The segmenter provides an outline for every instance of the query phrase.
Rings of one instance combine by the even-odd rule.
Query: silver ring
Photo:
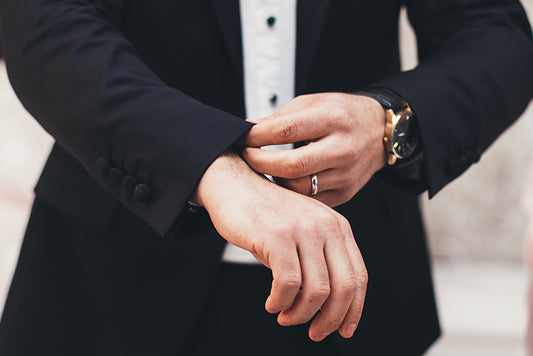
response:
[[[317,175],[313,175],[312,177],[311,175],[311,196],[316,196],[318,193],[318,180]]]

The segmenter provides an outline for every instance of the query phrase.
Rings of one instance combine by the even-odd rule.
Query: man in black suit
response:
[[[238,1],[0,0],[0,21],[9,73],[15,91],[27,109],[57,141],[36,188],[36,200],[0,326],[0,355],[108,355],[245,354],[316,354],[325,353],[378,355],[423,353],[438,336],[439,330],[417,194],[427,189],[430,197],[467,169],[528,104],[533,94],[533,47],[529,25],[519,1],[446,0],[411,0],[405,1],[417,36],[421,66],[400,74],[397,30],[400,1],[299,0],[297,11],[295,94],[323,93],[297,98],[288,106],[253,126],[244,119],[243,68]],[[305,323],[320,309],[310,325],[281,328],[261,307],[269,292],[270,273],[265,268],[219,263],[225,240],[248,250],[272,270],[274,281],[266,306],[283,326]],[[262,145],[302,141],[303,146],[290,152],[266,153],[256,148]],[[278,176],[279,187],[250,169]],[[307,332],[317,342],[338,328],[340,334],[314,344],[306,339]],[[395,145],[407,142],[417,150],[398,151]],[[384,136],[392,145],[381,145]],[[244,160],[238,153],[244,144]],[[356,333],[351,330],[361,317]],[[418,125],[398,126],[409,121]]]

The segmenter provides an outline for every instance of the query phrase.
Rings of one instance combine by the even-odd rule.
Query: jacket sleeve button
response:
[[[125,175],[121,183],[123,187],[129,194],[133,194],[135,188],[137,184],[137,182],[136,178],[131,175]]]
[[[134,191],[134,198],[139,201],[142,202],[146,202],[151,199],[152,195],[152,188],[146,184],[140,183],[135,186]]]
[[[103,157],[99,157],[97,160],[97,167],[100,172],[104,175],[107,175],[109,168],[109,162],[107,158]]]
[[[123,174],[119,168],[115,167],[109,170],[109,177],[112,182],[117,185],[120,185],[123,177]]]

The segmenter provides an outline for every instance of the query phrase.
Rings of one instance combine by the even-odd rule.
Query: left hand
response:
[[[260,173],[273,176],[278,184],[282,186],[305,195],[311,195],[311,176],[316,175],[318,179],[318,194],[314,197],[332,208],[351,199],[386,162],[386,156],[383,141],[386,114],[382,106],[374,99],[363,96],[340,93],[321,93],[298,97],[272,115],[258,120],[248,119],[256,124],[243,138],[242,142],[246,147],[243,151],[243,157],[251,168]],[[293,143],[306,141],[305,146],[292,150],[262,150],[261,146]]]

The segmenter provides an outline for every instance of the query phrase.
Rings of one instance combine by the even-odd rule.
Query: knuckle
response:
[[[291,273],[287,273],[282,276],[279,281],[279,282],[282,287],[291,289],[296,288],[300,288],[301,284],[301,276],[299,273],[293,272]]]
[[[350,229],[351,227],[350,223],[343,215],[339,214],[337,214],[338,221],[341,227],[346,229]]]
[[[340,231],[339,226],[340,226],[334,214],[336,212],[332,210],[331,211],[331,212],[326,211],[323,215],[321,219],[317,219],[317,225],[323,228],[327,229],[328,234],[329,233],[336,234]],[[328,209],[332,209],[330,208],[328,207]]]
[[[318,299],[325,298],[330,295],[331,289],[328,281],[318,281],[314,286],[313,284],[312,290],[309,296],[313,299]]]
[[[272,231],[272,234],[268,240],[263,244],[262,249],[263,253],[267,256],[281,255],[285,255],[289,251],[295,248],[294,243],[294,234],[291,226],[285,226],[284,228],[280,226]]]
[[[317,223],[321,226],[325,227],[332,232],[336,233],[340,229],[340,225],[338,220],[334,213],[331,213],[333,212],[327,210],[323,210],[316,219]]]
[[[348,120],[350,116],[350,113],[343,106],[331,104],[329,108],[330,112],[337,122],[344,122]]]
[[[321,230],[316,222],[312,221],[300,221],[300,229],[305,244],[312,248],[313,248],[317,251],[323,249],[325,238],[324,234],[321,234],[320,231]]]
[[[356,160],[360,153],[360,151],[359,147],[355,144],[348,143],[341,149],[337,151],[338,158],[343,160],[347,160],[351,162]],[[351,165],[348,167],[355,167],[355,165]]]
[[[356,283],[357,288],[366,288],[369,279],[368,272],[366,268],[364,268],[359,272],[358,271],[357,276],[356,280],[357,284]]]
[[[343,215],[339,214],[338,213],[339,222],[342,226],[349,227],[350,227],[350,223]]]
[[[280,124],[279,131],[279,135],[280,137],[283,141],[290,140],[297,136],[297,126],[294,121],[290,120],[285,120]]]
[[[275,228],[274,229],[274,235],[278,237],[287,244],[291,239],[293,235],[294,225],[289,222],[279,222],[279,225]]]
[[[334,114],[333,115],[331,110],[333,109],[328,106],[322,108],[323,112],[321,112],[321,121],[323,121],[325,125],[329,126],[330,127],[335,127],[335,125],[339,123],[338,122],[337,118]],[[335,154],[335,152],[332,153]]]
[[[298,178],[304,175],[305,173],[307,164],[306,163],[301,157],[296,156],[286,162],[286,168],[285,170],[288,176],[288,178]]]
[[[343,294],[353,294],[356,290],[359,284],[359,279],[353,274],[352,273],[349,277],[343,280],[341,286],[341,290]]]
[[[338,111],[338,117],[341,122],[345,122],[349,121],[350,117],[350,113],[346,108],[342,107],[340,107]]]
[[[355,279],[355,285],[356,289],[366,289],[366,288],[368,284],[368,273],[366,269],[366,268],[361,271],[357,273],[357,275]]]
[[[269,253],[276,253],[285,249],[290,248],[290,244],[291,236],[290,232],[286,229],[279,228],[273,229],[271,238],[268,239],[265,243],[265,251]]]
[[[339,214],[327,207],[322,207],[324,208],[319,209],[317,213],[319,221],[331,223],[337,221],[336,214]]]
[[[307,235],[312,236],[316,234],[318,234],[319,230],[316,222],[312,219],[304,219],[306,220],[301,220],[298,225],[301,231]]]

